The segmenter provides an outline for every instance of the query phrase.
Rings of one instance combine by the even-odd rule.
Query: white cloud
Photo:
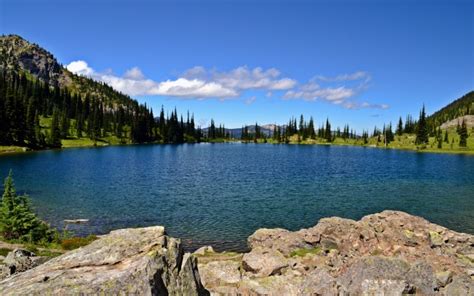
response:
[[[88,66],[88,65],[85,61],[81,60],[77,60],[79,61],[74,61],[67,65],[67,69],[72,72],[79,75],[89,76],[93,74],[94,70]]]
[[[354,97],[367,88],[371,77],[368,73],[361,71],[349,74],[344,74],[332,77],[317,76],[314,78],[296,88],[287,91],[283,96],[284,99],[302,99],[308,101],[312,101],[323,100],[343,107],[347,109],[359,109],[364,108],[383,109],[387,109],[390,107],[385,104],[373,104],[366,102],[361,103],[354,100]],[[319,81],[327,85],[326,86],[322,86],[317,82]],[[335,86],[332,84],[340,84]]]
[[[257,99],[256,96],[253,96],[245,100],[245,104],[248,105],[249,105],[253,104],[256,100]]]
[[[371,78],[368,73],[361,71],[349,74],[343,74],[332,78],[318,76],[299,86],[297,80],[287,77],[282,77],[281,72],[274,68],[264,69],[260,67],[252,68],[245,66],[238,67],[229,71],[219,71],[198,66],[189,69],[175,79],[170,79],[162,81],[155,81],[146,77],[138,67],[134,67],[128,70],[121,76],[116,75],[110,69],[103,72],[97,72],[81,59],[67,64],[67,69],[75,74],[87,76],[93,79],[104,82],[120,92],[133,96],[144,95],[155,95],[184,98],[197,99],[215,98],[222,101],[241,97],[245,91],[254,90],[262,90],[267,97],[272,97],[274,93],[284,91],[283,99],[302,99],[308,101],[314,101],[321,100],[336,104],[348,109],[372,108],[379,109],[387,109],[389,105],[381,104],[372,104],[367,102],[359,103],[352,99],[366,87]],[[245,104],[251,104],[257,99],[256,95],[244,100]],[[329,85],[321,86],[318,82]],[[335,83],[344,85],[330,85]]]
[[[300,86],[298,90],[290,90],[285,93],[283,97],[285,99],[303,99],[307,101],[315,101],[320,99],[332,102],[336,104],[339,104],[355,95],[355,90],[344,86],[339,87],[335,88],[329,87],[324,88],[319,85],[313,81],[307,83]]]
[[[327,82],[332,82],[349,81],[362,80],[363,78],[366,82],[370,81],[371,77],[367,72],[362,71],[358,71],[350,74],[342,74],[335,77],[317,76],[316,75],[316,79]]]
[[[133,67],[125,72],[124,77],[125,78],[131,79],[134,80],[141,80],[145,79],[145,77],[141,71],[138,67]]]
[[[251,69],[246,66],[242,66],[226,72],[221,72],[214,70],[207,70],[204,68],[199,66],[189,69],[184,73],[184,77],[191,79],[200,79],[209,82],[214,82],[231,89],[238,90],[258,89],[271,90],[284,90],[292,88],[297,84],[296,80],[285,77],[280,78],[281,73],[276,68],[271,68],[267,70],[263,70],[262,68],[258,67]]]
[[[176,80],[168,80],[160,83],[149,91],[149,94],[156,95],[174,96],[181,97],[189,97],[206,98],[213,97],[220,98],[235,97],[240,94],[233,89],[227,88],[217,83],[213,82],[206,82],[198,79],[194,79],[190,80],[185,78],[180,78]]]
[[[137,95],[157,95],[177,97],[202,99],[207,98],[216,98],[223,100],[240,96],[242,91],[252,89],[275,90],[283,90],[291,88],[296,84],[295,80],[287,78],[279,78],[280,72],[273,68],[266,70],[258,67],[253,69],[245,67],[239,67],[228,72],[218,72],[214,70],[207,70],[202,67],[195,67],[188,70],[180,77],[174,80],[169,80],[158,82],[146,78],[139,68],[135,67],[126,71],[123,76],[117,76],[110,71],[102,72],[98,72],[93,69],[84,61],[74,61],[67,65],[67,69],[73,73],[90,77],[96,80],[102,81],[108,84],[117,90],[132,96]]]

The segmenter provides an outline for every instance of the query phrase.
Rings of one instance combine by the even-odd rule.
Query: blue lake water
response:
[[[294,230],[315,225],[321,217],[336,216],[358,219],[365,215],[388,209],[401,210],[424,217],[434,222],[458,231],[474,233],[474,156],[433,154],[358,147],[248,144],[186,144],[182,145],[149,145],[75,149],[37,152],[0,156],[0,171],[2,178],[7,175],[9,168],[13,169],[18,192],[28,192],[40,217],[57,227],[63,227],[63,219],[90,218],[89,224],[74,227],[75,234],[105,233],[118,228],[154,225],[165,225],[169,234],[181,238],[188,249],[210,244],[221,250],[242,250],[246,248],[246,238],[258,228],[280,227]]]

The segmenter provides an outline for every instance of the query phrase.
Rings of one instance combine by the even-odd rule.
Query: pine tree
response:
[[[307,134],[311,139],[315,139],[316,137],[316,135],[315,130],[313,117],[310,117],[310,120],[307,126]]]
[[[400,116],[399,121],[397,127],[396,134],[399,136],[401,136],[403,132],[403,124],[402,119]]]
[[[29,101],[27,109],[26,122],[26,139],[28,142],[29,146],[34,147],[38,146],[36,135],[36,127],[35,116],[36,114],[33,101],[34,99],[31,97]]]
[[[326,120],[325,133],[324,138],[329,142],[333,141],[332,140],[331,126],[328,119]]]
[[[417,128],[417,131],[415,143],[417,145],[423,145],[428,143],[428,131],[426,121],[425,107],[423,106],[420,115]]]
[[[60,130],[61,138],[65,139],[66,138],[68,137],[69,133],[69,128],[70,124],[69,119],[67,116],[67,111],[65,108],[61,114],[61,119]]]
[[[61,141],[59,123],[59,112],[57,108],[54,108],[53,111],[52,119],[51,123],[49,139],[49,145],[52,147],[61,147]]]
[[[461,125],[461,126],[458,133],[460,137],[459,147],[467,147],[467,143],[468,133],[466,124],[464,118]]]
[[[441,128],[438,128],[436,136],[437,146],[438,149],[441,149],[442,148],[442,144],[443,140]]]
[[[22,241],[35,242],[44,239],[51,240],[51,233],[47,225],[36,217],[32,210],[28,196],[24,195],[18,196],[15,189],[12,173],[11,170],[5,181],[4,186],[4,190],[0,207],[0,235],[7,240],[18,239]]]

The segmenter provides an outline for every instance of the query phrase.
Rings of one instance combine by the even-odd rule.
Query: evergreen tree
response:
[[[326,120],[325,133],[324,137],[328,142],[332,142],[332,139],[331,126],[328,119]]]
[[[11,170],[9,174],[5,181],[4,186],[4,190],[0,207],[0,233],[2,237],[8,240],[17,239],[29,242],[36,242],[43,239],[50,240],[51,238],[51,233],[49,230],[47,225],[36,217],[31,208],[29,199],[27,195],[17,196]]]
[[[461,125],[461,126],[458,133],[460,137],[459,147],[467,147],[467,143],[468,133],[466,124],[464,118]]]
[[[316,138],[316,135],[315,130],[313,117],[310,117],[309,124],[308,122],[307,129],[307,136],[309,136],[309,138],[314,139]]]
[[[54,108],[53,111],[52,119],[51,123],[49,139],[49,145],[52,147],[61,147],[61,137],[59,125],[59,112],[57,108]]]
[[[60,134],[63,139],[67,138],[69,134],[69,126],[70,124],[69,119],[67,114],[67,110],[65,108],[61,114],[61,115]]]
[[[29,146],[36,147],[38,146],[38,142],[36,132],[37,129],[35,117],[36,113],[32,96],[29,100],[29,101],[27,109],[26,122],[26,140],[28,141],[29,145]]]
[[[423,145],[428,143],[428,129],[426,123],[426,119],[425,108],[423,104],[423,106],[420,115],[417,127],[417,131],[415,143],[417,145]]]
[[[368,133],[367,131],[363,131],[362,135],[363,143],[363,144],[367,144],[368,142]]]
[[[442,144],[443,140],[441,128],[438,128],[436,138],[437,144],[437,148],[440,149],[442,148]]]
[[[399,121],[397,127],[396,134],[399,136],[401,136],[403,132],[403,124],[402,119],[400,116]]]

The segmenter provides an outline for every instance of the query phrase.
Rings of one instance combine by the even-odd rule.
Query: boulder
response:
[[[338,278],[338,282],[343,286],[346,291],[357,294],[371,294],[375,292],[386,294],[400,295],[417,292],[426,295],[434,295],[436,286],[436,280],[430,266],[421,263],[412,265],[403,260],[392,258],[388,258],[377,256],[371,256],[360,259],[353,264]]]
[[[248,238],[248,244],[251,249],[259,248],[273,249],[281,253],[286,256],[290,254],[294,249],[305,248],[311,247],[311,244],[307,242],[307,240],[314,241],[315,239],[309,234],[305,236],[305,233],[290,232],[290,231],[283,229],[267,229],[263,228],[258,230]]]
[[[232,263],[235,275],[231,284],[228,279],[224,281],[217,270],[230,268],[223,263],[213,264],[211,258],[217,258],[216,254],[207,257],[206,266],[215,268],[212,274],[207,267],[205,287],[217,295],[396,295],[410,294],[433,295],[474,295],[473,279],[474,273],[474,235],[455,232],[421,218],[397,211],[384,211],[384,212],[366,216],[357,221],[335,217],[321,219],[316,226],[294,232],[283,229],[259,229],[247,239],[251,251]],[[237,283],[237,266],[242,266],[240,279]]]
[[[184,254],[179,240],[167,236],[162,226],[153,227],[130,229],[125,229],[113,231],[88,245],[55,258],[37,267],[12,276],[0,282],[0,290],[3,295],[39,295],[50,294],[54,295],[77,294],[129,294],[152,295],[205,295],[209,293],[202,286],[197,268],[196,258]]]
[[[284,268],[288,266],[287,259],[278,251],[271,249],[270,250],[266,249],[258,248],[253,250],[249,253],[245,254],[242,259],[242,265],[244,270],[252,273],[260,277],[263,277],[278,274]]]
[[[3,259],[3,263],[0,268],[0,279],[3,279],[17,273],[23,272],[27,270],[37,266],[47,261],[49,259],[46,257],[37,256],[33,253],[25,249],[17,248],[7,254],[7,256]]]

